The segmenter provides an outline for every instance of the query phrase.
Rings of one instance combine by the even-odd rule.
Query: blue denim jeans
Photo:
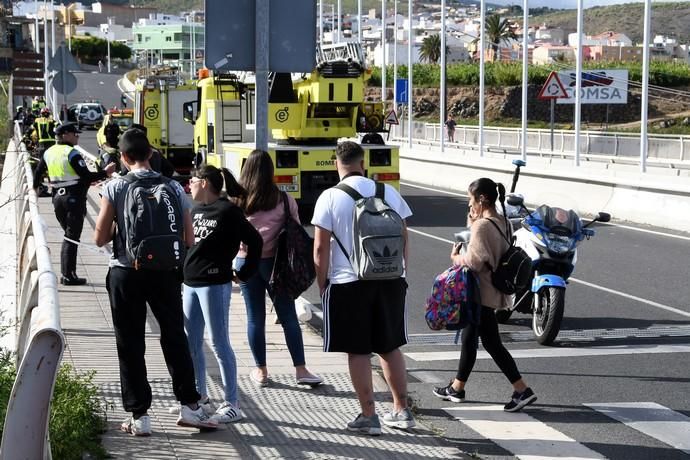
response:
[[[204,350],[204,334],[205,324],[209,324],[209,329],[212,348],[219,365],[224,391],[225,400],[237,406],[238,401],[237,378],[237,368],[235,354],[230,344],[228,324],[231,290],[231,283],[194,287],[183,284],[183,305],[185,329],[188,337],[189,346],[193,362],[198,392],[202,395],[208,395],[206,384],[206,366]]]
[[[274,257],[260,259],[258,271],[248,280],[239,284],[246,306],[248,322],[248,340],[257,367],[266,366],[266,345],[265,336],[266,306],[265,301],[267,291],[273,303],[276,313],[283,328],[286,342],[294,366],[301,366],[305,364],[304,350],[302,334],[295,310],[295,303],[293,299],[282,296],[274,297],[268,286],[273,267]],[[235,268],[239,269],[245,262],[244,258],[237,257],[235,261]]]

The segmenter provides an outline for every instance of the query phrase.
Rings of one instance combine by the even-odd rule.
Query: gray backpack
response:
[[[355,272],[360,280],[382,280],[399,278],[403,275],[404,233],[404,223],[400,215],[387,204],[384,199],[385,191],[384,184],[376,182],[376,192],[374,196],[364,197],[353,188],[340,182],[335,188],[343,191],[355,200],[352,228],[353,239],[352,244],[353,251],[350,255],[335,234],[333,234],[337,243],[350,262]]]

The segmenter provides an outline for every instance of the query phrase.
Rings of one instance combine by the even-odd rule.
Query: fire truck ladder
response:
[[[243,125],[241,107],[241,94],[242,96],[241,84],[234,74],[219,74],[214,77],[214,83],[217,89],[217,95],[220,101],[221,118],[220,135],[221,142],[242,142]]]
[[[342,77],[357,78],[364,72],[365,68],[364,60],[361,46],[357,43],[337,43],[339,44],[321,45],[317,49],[317,71],[322,75],[326,77]]]

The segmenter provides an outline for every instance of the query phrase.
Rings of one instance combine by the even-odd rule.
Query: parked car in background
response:
[[[80,129],[83,127],[98,128],[102,124],[107,111],[104,106],[97,102],[83,102],[72,105],[68,109],[68,121],[76,123]]]

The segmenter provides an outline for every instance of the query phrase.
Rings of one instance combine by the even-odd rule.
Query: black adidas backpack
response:
[[[506,251],[500,258],[497,265],[492,272],[491,280],[494,287],[501,292],[505,294],[514,294],[525,289],[528,285],[532,277],[532,262],[530,257],[523,249],[516,246],[514,235],[509,239],[501,230],[497,224],[490,219],[487,219],[498,231],[505,240],[509,243],[509,247]]]

